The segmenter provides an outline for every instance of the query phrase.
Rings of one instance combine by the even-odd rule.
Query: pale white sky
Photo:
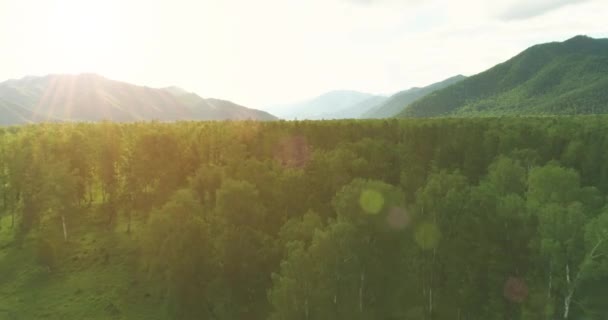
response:
[[[348,89],[377,93],[389,93],[415,86],[425,85],[458,74],[473,75],[507,59],[533,44],[551,41],[561,41],[578,34],[608,38],[608,0],[278,0],[0,0],[0,80],[53,73],[95,72],[113,79],[156,87],[176,85],[206,97],[222,98],[255,108],[309,98],[329,90]]]

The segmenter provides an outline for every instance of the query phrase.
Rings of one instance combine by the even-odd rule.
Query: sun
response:
[[[48,47],[54,49],[44,54],[49,55],[57,66],[62,70],[72,73],[87,72],[104,72],[113,62],[108,60],[115,48],[115,44],[119,35],[116,14],[120,12],[112,5],[113,1],[91,1],[67,0],[58,2],[49,13],[49,18],[46,31],[44,30]]]

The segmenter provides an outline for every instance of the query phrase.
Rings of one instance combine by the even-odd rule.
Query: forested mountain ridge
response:
[[[456,75],[458,76],[451,77],[445,80],[423,87],[416,87],[401,91],[391,96],[382,103],[368,110],[360,118],[387,118],[395,116],[398,114],[413,102],[431,93],[449,86],[467,78],[462,75]]]
[[[0,128],[0,319],[248,319],[252,320],[331,319],[451,319],[579,319],[604,320],[608,310],[608,213],[606,198],[608,185],[608,116],[582,116],[574,117],[526,117],[336,121],[220,122],[53,124]]]
[[[262,111],[246,108],[228,101],[213,99],[204,99],[197,95],[175,87],[162,89],[144,87],[107,79],[96,74],[81,74],[77,75],[50,75],[43,77],[27,77],[16,80],[10,80],[0,83],[0,125],[7,125],[39,122],[44,121],[97,121],[106,120],[124,122],[146,120],[173,121],[178,120],[276,120],[274,116]]]
[[[566,41],[542,44],[531,47],[509,60],[490,69],[444,89],[435,92],[415,102],[401,112],[398,116],[405,117],[466,116],[510,115],[579,114],[608,113],[608,39],[595,39],[584,36],[577,36]]]

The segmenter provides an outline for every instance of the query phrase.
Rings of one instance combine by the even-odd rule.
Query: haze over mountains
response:
[[[542,44],[531,47],[505,62],[469,78],[462,75],[458,75],[422,88],[417,87],[399,92],[389,97],[372,95],[354,91],[333,91],[302,103],[274,107],[273,111],[280,116],[290,119],[329,119],[410,117],[462,116],[574,114],[608,113],[608,39],[595,39],[585,36],[576,36],[566,41]]]
[[[264,109],[284,119],[309,119],[313,120],[328,119],[359,118],[365,111],[379,103],[382,103],[386,98],[385,96],[375,95],[362,92],[346,90],[338,90],[325,93],[319,96],[306,101],[289,104],[270,106]]]
[[[331,119],[354,119],[387,118],[395,116],[411,103],[435,91],[449,86],[466,78],[464,75],[458,75],[436,83],[423,87],[416,87],[401,91],[390,96],[376,95],[355,91],[331,91],[309,100],[293,104],[274,106],[266,109],[272,113],[286,119],[308,119],[312,120]]]
[[[608,113],[608,39],[595,39],[584,36],[577,36],[563,42],[555,42],[533,46],[507,61],[469,78],[458,75],[425,87],[417,87],[398,92],[390,97],[355,91],[341,90],[328,92],[310,100],[292,104],[273,106],[265,109],[284,119],[353,119],[401,117],[575,114]],[[107,120],[123,122],[145,120],[175,121],[180,120],[273,120],[278,119],[268,112],[247,108],[225,100],[206,99],[177,87],[155,89],[107,79],[95,74],[51,75],[43,77],[27,77],[0,83],[0,125],[8,125],[52,121],[94,121]]]
[[[195,94],[176,87],[158,89],[134,85],[108,79],[95,74],[81,74],[77,75],[50,75],[43,77],[25,77],[21,79],[7,81],[0,83],[0,125],[9,125],[31,123],[46,121],[95,121],[108,120],[122,122],[146,120],[173,121],[180,120],[276,120],[274,116],[266,112],[244,107],[228,101],[216,99],[205,99]]]
[[[595,39],[584,36],[577,36],[566,41],[549,43],[533,46],[507,61],[492,68],[446,88],[435,92],[413,103],[402,111],[399,116],[407,117],[471,116],[520,115],[577,114],[591,114],[608,113],[608,39]]]

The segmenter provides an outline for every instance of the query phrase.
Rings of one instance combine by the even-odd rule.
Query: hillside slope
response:
[[[369,110],[362,115],[363,118],[383,118],[392,117],[396,115],[410,104],[415,101],[431,93],[449,86],[467,78],[462,75],[456,75],[458,76],[451,77],[445,80],[421,88],[416,87],[396,93],[387,99],[384,103],[380,104]]]
[[[79,75],[51,75],[43,77],[27,77],[17,80],[11,80],[0,83],[0,122],[5,125],[54,120],[67,121],[90,121],[109,120],[123,122],[145,120],[173,121],[178,120],[224,120],[228,119],[239,120],[249,119],[258,120],[275,120],[274,116],[262,111],[246,108],[228,101],[213,99],[204,99],[197,95],[174,87],[162,89],[150,88],[107,79],[96,74],[81,74]]]
[[[16,105],[0,100],[0,126],[10,125],[17,124],[24,124],[32,122],[32,119],[39,117],[33,112]]]
[[[452,86],[445,88],[417,101],[401,112],[398,116],[407,117],[428,117],[454,115],[508,115],[577,114],[608,113],[608,39],[595,39],[584,36],[577,36],[566,41],[543,44],[531,47],[509,60]]]

